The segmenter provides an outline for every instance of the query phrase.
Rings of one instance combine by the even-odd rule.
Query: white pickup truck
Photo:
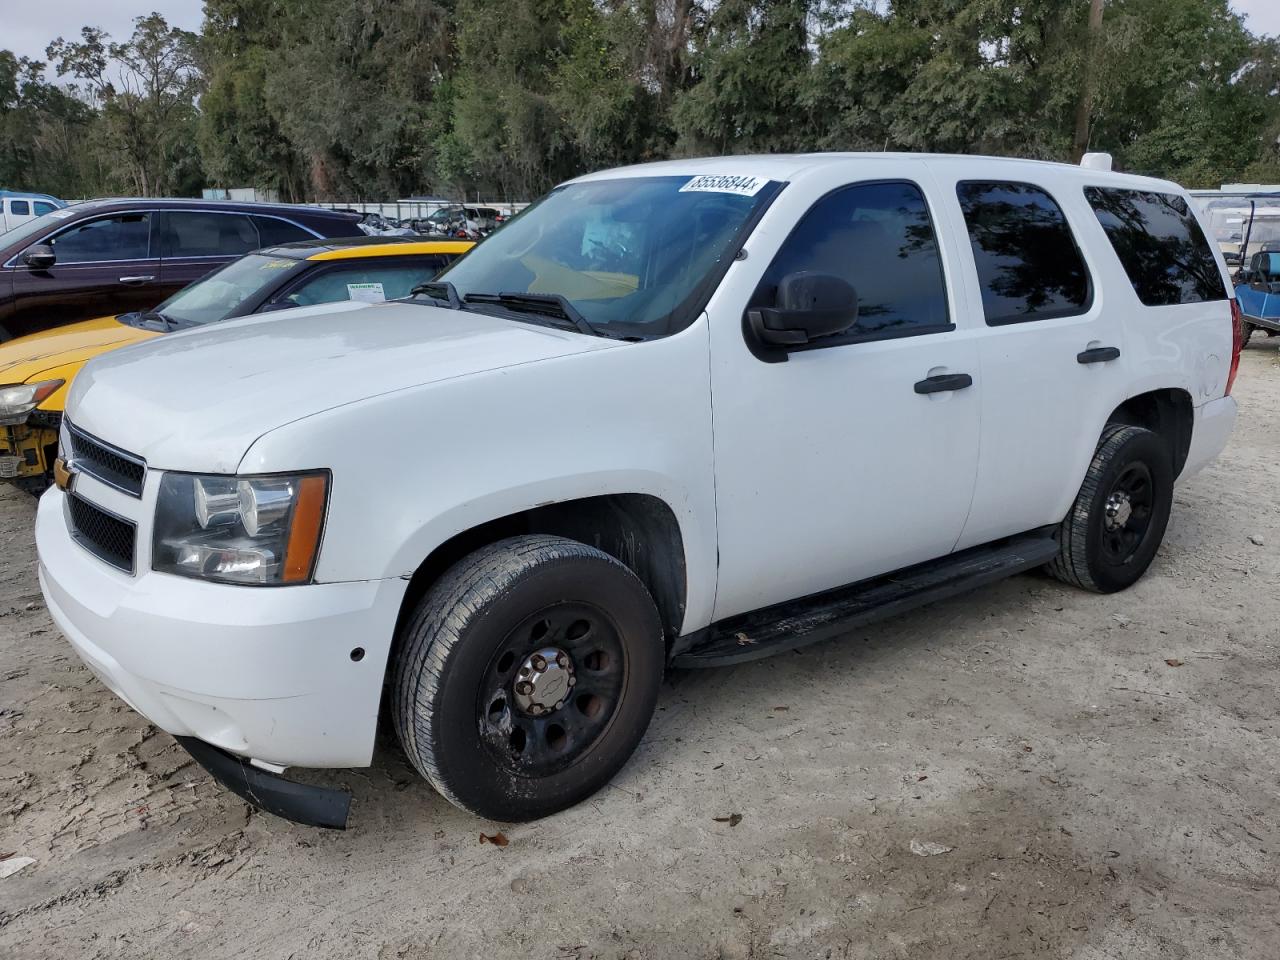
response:
[[[544,816],[590,796],[626,762],[650,722],[664,668],[731,664],[837,635],[857,624],[1039,566],[1074,586],[1107,593],[1129,587],[1151,564],[1170,516],[1173,484],[1220,453],[1233,427],[1240,328],[1224,265],[1178,185],[1099,170],[1017,160],[919,155],[834,154],[683,160],[591,174],[557,188],[405,302],[339,305],[251,317],[126,348],[90,361],[69,396],[57,480],[38,505],[40,577],[51,614],[82,658],[111,690],[186,746],[217,778],[261,807],[302,822],[341,827],[349,811],[346,793],[285,780],[283,768],[368,766],[383,704],[412,763],[443,795],[470,812],[505,822]]]

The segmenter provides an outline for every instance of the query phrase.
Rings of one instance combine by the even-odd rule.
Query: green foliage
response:
[[[205,0],[205,25],[199,37],[172,29],[157,15],[137,18],[133,35],[121,44],[88,26],[74,42],[57,39],[47,52],[64,84],[49,83],[44,66],[0,50],[0,183],[73,195],[110,191],[187,192],[205,185],[267,187],[290,199],[402,196],[421,192],[527,198],[585,170],[683,155],[801,150],[916,150],[995,153],[1071,161],[1077,113],[1091,149],[1113,152],[1120,167],[1208,187],[1227,180],[1280,180],[1280,40],[1251,36],[1225,0],[1106,0],[1102,30],[1091,40],[1088,0]]]

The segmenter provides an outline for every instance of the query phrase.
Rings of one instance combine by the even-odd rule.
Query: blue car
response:
[[[1243,340],[1246,344],[1255,330],[1264,330],[1269,337],[1280,333],[1280,249],[1272,250],[1265,249],[1252,255],[1246,265],[1237,273],[1235,290],[1244,320]]]

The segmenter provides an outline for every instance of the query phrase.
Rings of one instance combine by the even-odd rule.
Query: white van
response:
[[[1122,591],[1144,574],[1160,545],[1173,503],[1173,485],[1220,454],[1233,428],[1241,327],[1224,264],[1178,184],[1056,164],[966,156],[833,154],[680,160],[595,173],[560,186],[403,302],[346,304],[240,319],[95,357],[75,380],[66,408],[56,486],[40,500],[36,530],[42,587],[54,620],[101,680],[251,802],[298,821],[340,827],[348,814],[345,794],[281,778],[283,768],[368,766],[384,701],[409,760],[448,799],[500,822],[542,817],[588,797],[620,770],[646,731],[665,666],[708,667],[761,657],[843,633],[853,626],[1036,567],[1086,591]]]
[[[0,191],[0,234],[36,218],[66,206],[64,202],[55,198],[40,194],[29,194],[6,191]]]

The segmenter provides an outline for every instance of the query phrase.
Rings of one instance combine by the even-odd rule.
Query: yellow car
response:
[[[177,330],[256,313],[349,300],[373,302],[407,297],[414,287],[433,278],[446,265],[475,245],[472,241],[422,241],[411,238],[370,237],[308,241],[267,248],[245,256],[185,288],[151,311],[88,320],[0,343],[0,477],[36,494],[51,482],[60,422],[69,386],[85,362],[101,353]]]

